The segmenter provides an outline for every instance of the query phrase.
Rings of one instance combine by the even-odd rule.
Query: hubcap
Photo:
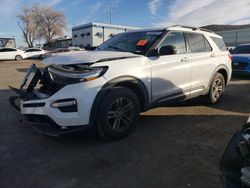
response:
[[[223,84],[222,80],[218,78],[218,80],[217,78],[213,84],[213,97],[217,100],[219,98],[223,91]]]
[[[130,99],[129,99],[125,97],[119,97],[121,98],[117,98],[111,105],[107,114],[107,121],[109,126],[113,131],[117,132],[121,132],[131,125],[132,120],[133,122],[134,112],[134,106]]]

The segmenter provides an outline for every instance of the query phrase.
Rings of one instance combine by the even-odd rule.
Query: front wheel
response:
[[[17,61],[21,61],[23,59],[21,55],[16,55],[15,60]]]
[[[104,100],[100,107],[100,111],[98,115],[97,126],[97,130],[100,136],[104,138],[113,140],[122,138],[128,135],[133,129],[135,125],[135,121],[139,118],[139,111],[140,107],[138,99],[134,92],[129,89],[122,87],[113,88],[106,96]]]
[[[214,77],[210,86],[210,91],[209,89],[208,97],[209,101],[211,104],[218,103],[225,89],[225,80],[222,74],[218,73],[216,73],[216,75]]]

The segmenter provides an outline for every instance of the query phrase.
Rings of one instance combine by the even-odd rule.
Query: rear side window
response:
[[[205,37],[201,34],[192,33],[188,33],[189,43],[190,52],[193,53],[209,52],[213,50],[212,49],[209,43]]]
[[[215,43],[221,51],[226,51],[226,47],[224,42],[222,38],[215,37],[211,37],[211,38]]]
[[[42,51],[39,49],[30,49],[26,50],[26,52],[33,52]]]
[[[167,46],[171,45],[175,47],[177,51],[177,54],[181,54],[186,53],[186,46],[184,36],[184,34],[180,32],[171,32],[171,33],[167,35],[167,36],[160,45],[159,48],[159,49],[163,46]]]
[[[6,48],[6,52],[17,51],[16,49],[8,48]]]
[[[17,51],[15,49],[7,48],[2,48],[4,49],[0,49],[0,52],[6,52]]]

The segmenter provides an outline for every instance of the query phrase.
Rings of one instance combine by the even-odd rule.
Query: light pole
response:
[[[110,25],[112,22],[112,0],[109,0],[109,13],[110,21]]]

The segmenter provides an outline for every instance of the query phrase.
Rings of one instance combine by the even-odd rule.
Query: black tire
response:
[[[22,56],[20,55],[16,55],[15,59],[16,61],[20,61],[23,60]]]
[[[211,83],[208,95],[209,102],[212,104],[218,103],[220,100],[223,93],[225,89],[225,80],[222,74],[220,73],[216,73],[216,74],[213,79]]]
[[[135,126],[135,123],[139,116],[140,109],[140,105],[137,97],[135,93],[129,89],[122,87],[115,87],[106,95],[100,107],[100,110],[98,114],[96,126],[98,132],[101,137],[105,139],[114,140],[120,139],[128,135],[132,131]]]

